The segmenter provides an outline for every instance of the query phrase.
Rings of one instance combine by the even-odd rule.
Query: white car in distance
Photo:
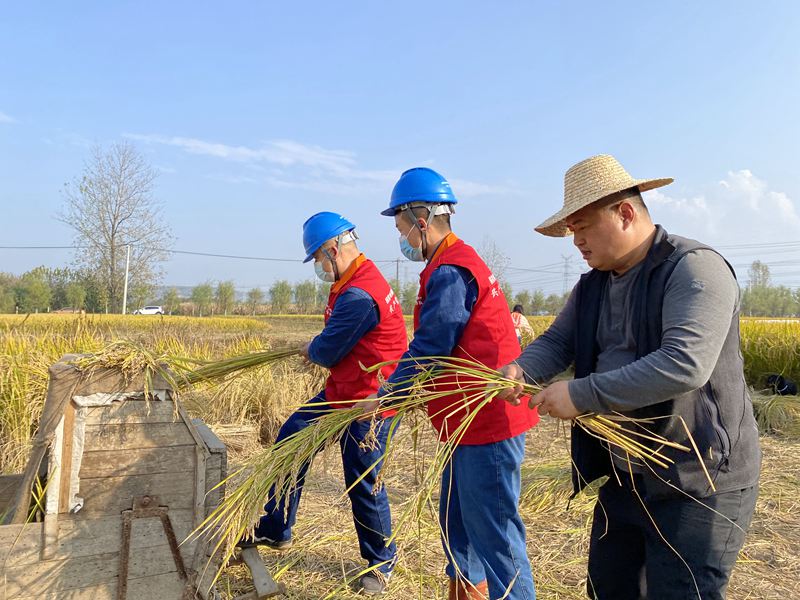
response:
[[[138,309],[133,312],[134,315],[163,315],[164,313],[162,306],[145,306]]]

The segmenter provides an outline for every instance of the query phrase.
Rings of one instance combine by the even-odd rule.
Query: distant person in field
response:
[[[542,234],[558,237],[569,235],[591,270],[582,275],[554,323],[502,371],[507,377],[544,383],[574,362],[575,379],[555,382],[529,401],[540,413],[567,420],[584,413],[617,414],[650,421],[638,424],[672,441],[689,446],[688,428],[711,478],[712,487],[696,455],[665,447],[662,452],[675,462],[665,467],[626,461],[622,451],[573,426],[571,447],[575,493],[602,476],[610,476],[600,489],[590,537],[587,589],[591,599],[722,600],[754,511],[761,459],[757,426],[744,376],[739,334],[739,289],[732,267],[718,252],[700,242],[670,234],[652,221],[640,192],[672,183],[672,179],[634,180],[613,157],[601,154],[570,167],[565,176],[563,208],[536,228]],[[519,388],[506,396],[515,404]]]
[[[400,305],[390,286],[375,265],[357,250],[354,225],[342,216],[332,212],[321,212],[310,217],[302,227],[306,263],[313,260],[317,277],[332,285],[324,316],[325,328],[305,347],[304,356],[308,361],[330,369],[325,389],[290,416],[280,429],[276,442],[284,439],[308,426],[331,409],[352,407],[352,400],[364,399],[379,389],[379,374],[366,372],[360,367],[398,359],[408,348],[406,328]],[[385,544],[391,536],[391,517],[388,495],[383,486],[375,493],[376,476],[381,463],[371,468],[383,455],[394,412],[385,410],[380,416],[376,445],[364,450],[360,445],[370,431],[371,423],[367,421],[354,422],[340,441],[345,483],[349,494],[361,555],[373,569],[360,578],[361,593],[376,595],[384,593],[396,560],[396,544]],[[286,549],[292,544],[292,532],[309,463],[301,469],[296,488],[286,499],[277,504],[271,494],[253,537],[242,539],[240,546],[264,545],[276,549]],[[381,370],[381,378],[389,377],[395,366],[387,366]],[[365,477],[353,485],[366,472]]]
[[[523,331],[533,337],[533,329],[524,314],[522,304],[516,304],[513,308],[511,315],[512,321],[515,331],[517,337],[518,343],[522,344],[522,337]]]
[[[518,511],[526,432],[539,420],[535,412],[523,406],[516,407],[495,399],[478,412],[458,444],[442,476],[439,513],[449,581],[449,600],[490,598],[530,600],[535,597],[533,577],[526,550],[525,529]],[[421,273],[419,293],[414,315],[414,337],[404,358],[447,356],[476,360],[495,370],[520,355],[507,303],[497,279],[472,247],[463,242],[451,230],[450,221],[457,200],[449,184],[439,173],[427,168],[414,168],[403,173],[393,189],[389,207],[382,214],[393,218],[400,237],[400,250],[408,260],[427,263]],[[447,440],[465,416],[464,395],[456,390],[452,395],[429,401],[426,408],[440,440]],[[422,361],[403,362],[377,394],[391,406],[387,392],[401,390]]]

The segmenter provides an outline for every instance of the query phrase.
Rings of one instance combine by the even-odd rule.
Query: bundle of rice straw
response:
[[[200,366],[187,372],[184,377],[186,384],[191,385],[202,382],[215,382],[226,378],[231,375],[247,370],[266,366],[291,357],[300,355],[303,348],[294,346],[292,347],[280,348],[249,353],[215,361],[207,361],[200,363]]]
[[[141,344],[130,340],[117,340],[108,344],[98,352],[77,358],[73,363],[82,373],[84,377],[91,377],[93,373],[100,369],[114,369],[120,371],[127,382],[131,381],[135,377],[144,375],[144,393],[147,397],[151,388],[153,375],[159,375],[175,389],[185,384],[185,379],[180,375],[187,368],[187,361],[164,353],[156,354]]]
[[[440,443],[423,474],[417,491],[396,519],[392,540],[410,523],[415,522],[426,506],[432,506],[443,473],[461,439],[482,407],[494,401],[502,391],[516,387],[520,382],[510,379],[478,362],[452,357],[420,357],[406,360],[416,362],[419,366],[414,376],[396,385],[382,401],[398,413],[388,437],[385,453],[362,476],[383,461],[382,472],[391,467],[391,457],[397,451],[396,427],[405,415],[424,408],[430,401],[453,394],[453,381],[457,380],[461,401],[447,405],[439,415],[446,418],[459,413],[459,424],[446,441]],[[254,456],[244,467],[228,478],[228,495],[192,535],[215,533],[219,537],[218,547],[227,558],[231,555],[238,540],[252,530],[270,493],[278,501],[293,490],[299,470],[319,451],[338,440],[354,421],[365,418],[363,406],[358,400],[352,408],[333,408],[310,426]],[[646,429],[649,420],[630,419],[621,415],[586,414],[575,419],[573,423],[633,460],[638,460],[662,468],[672,461],[662,450],[666,447],[699,454],[697,449],[672,442]],[[542,390],[542,386],[526,383],[521,385],[525,395],[534,395]],[[408,434],[414,436],[428,419],[419,419]],[[398,361],[390,361],[366,368],[371,372]],[[373,427],[379,423],[373,415]]]

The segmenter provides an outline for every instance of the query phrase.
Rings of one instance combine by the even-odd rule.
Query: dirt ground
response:
[[[594,499],[591,494],[578,497],[566,510],[570,490],[566,433],[552,420],[546,419],[528,435],[526,459],[523,466],[523,489],[521,510],[527,529],[528,548],[537,588],[537,597],[542,600],[578,599],[584,597],[588,533]],[[316,460],[305,488],[292,549],[283,553],[261,550],[269,570],[286,588],[285,598],[293,600],[315,600],[323,598],[357,598],[353,585],[364,566],[360,559],[347,497],[343,497],[340,458],[336,452],[328,451]],[[788,600],[800,597],[800,442],[774,437],[763,437],[764,463],[759,501],[755,518],[732,578],[729,599]],[[401,558],[386,595],[387,600],[445,599],[444,559],[433,509],[428,514],[400,537]],[[425,439],[415,454],[409,442],[387,477],[395,520],[415,487],[415,475],[433,441]],[[241,567],[227,569],[221,587],[231,596],[249,589]]]

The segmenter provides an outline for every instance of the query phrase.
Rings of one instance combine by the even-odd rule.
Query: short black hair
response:
[[[432,222],[444,225],[447,229],[451,229],[450,214],[441,214],[433,217]],[[427,207],[421,206],[417,206],[410,209],[415,216],[415,217],[428,219],[429,212]],[[409,220],[407,211],[398,211],[403,213],[406,217],[406,220]]]
[[[521,304],[517,304],[513,307],[513,311],[511,312],[523,313],[523,307]]]
[[[644,202],[641,193],[637,187],[632,187],[612,194],[598,201],[608,208],[611,208],[623,202],[628,202],[638,209],[649,215],[649,210]]]

